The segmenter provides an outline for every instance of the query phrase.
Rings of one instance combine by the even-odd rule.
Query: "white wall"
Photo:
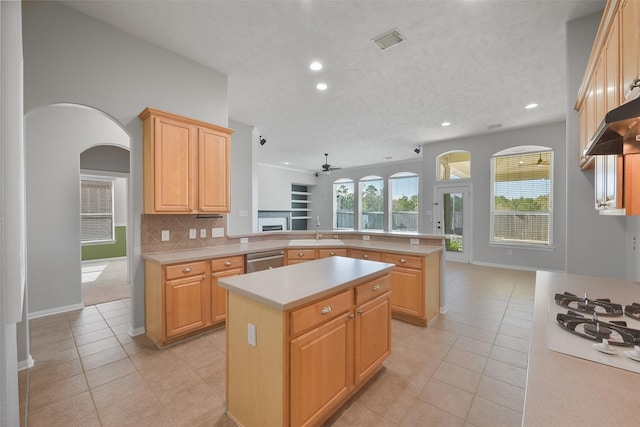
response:
[[[252,170],[253,156],[252,146],[257,142],[253,140],[253,135],[254,127],[245,124],[237,121],[229,120],[229,127],[235,130],[231,138],[231,211],[227,218],[227,235],[251,234],[253,230],[252,221],[253,216],[252,214],[257,208],[253,203],[252,191],[253,174]]]
[[[128,242],[128,252],[132,258],[130,265],[133,309],[132,326],[136,330],[144,326],[144,269],[140,254],[140,217],[142,210],[142,125],[137,116],[145,107],[152,107],[219,125],[228,126],[227,78],[222,74],[169,51],[118,30],[55,2],[23,2],[23,22],[25,73],[25,111],[30,112],[39,107],[63,101],[91,106],[111,116],[124,127],[131,138],[130,162],[131,166],[129,211],[132,242]],[[28,294],[37,300],[30,302],[30,309],[36,311],[74,304],[77,300],[75,292],[46,301],[47,292],[41,293],[35,289]],[[68,149],[63,141],[57,148],[70,156],[77,156],[72,147]],[[72,258],[79,259],[74,252],[65,255],[65,264],[71,264]],[[58,241],[41,241],[40,245],[56,248]],[[33,220],[44,223],[43,229],[49,220],[44,216]],[[33,142],[46,149],[47,140]],[[33,285],[42,288],[43,284]]]
[[[567,155],[566,172],[567,180],[566,195],[567,205],[566,228],[567,239],[566,256],[566,271],[572,273],[619,278],[625,277],[625,243],[626,239],[625,228],[626,218],[620,217],[598,215],[594,207],[594,170],[581,171],[577,165],[578,155],[578,114],[573,108],[600,21],[601,14],[597,13],[567,23],[567,119],[566,149]]]
[[[309,185],[313,186],[317,183],[317,179],[314,173],[294,170],[263,164],[257,164],[258,194],[258,210],[287,211],[291,209],[291,184]]]
[[[28,352],[28,329],[23,310],[26,310],[25,287],[25,219],[24,186],[23,103],[22,35],[20,2],[12,2],[2,1],[0,5],[0,92],[2,100],[0,106],[0,314],[0,426],[16,426],[20,425],[17,370],[19,357],[25,358]]]
[[[80,224],[80,153],[101,141],[129,149],[129,136],[119,125],[103,114],[93,109],[65,104],[38,108],[26,116],[26,179],[28,290],[31,311],[35,316],[66,308],[82,308]]]
[[[532,269],[564,270],[566,238],[565,227],[566,205],[565,195],[566,181],[564,172],[566,163],[565,142],[565,129],[564,122],[493,133],[467,138],[423,145],[423,201],[428,204],[434,200],[433,191],[436,175],[437,156],[451,150],[463,150],[471,152],[472,214],[472,263],[518,267]],[[553,198],[553,250],[539,250],[511,248],[513,255],[507,255],[507,248],[489,246],[490,202],[490,187],[491,183],[490,164],[492,155],[504,149],[522,145],[540,145],[552,148],[554,153]]]

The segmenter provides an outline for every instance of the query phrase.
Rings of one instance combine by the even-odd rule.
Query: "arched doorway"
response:
[[[99,145],[110,145],[130,150],[131,138],[122,125],[106,114],[93,108],[75,104],[54,104],[35,109],[25,116],[25,190],[27,245],[27,288],[29,301],[30,317],[37,317],[82,308],[80,229],[80,153]],[[127,252],[129,260],[133,252],[129,246]]]

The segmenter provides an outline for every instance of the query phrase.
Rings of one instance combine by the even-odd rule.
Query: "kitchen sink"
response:
[[[289,246],[340,246],[345,244],[339,239],[321,239],[317,240],[313,239],[295,239],[289,241]]]

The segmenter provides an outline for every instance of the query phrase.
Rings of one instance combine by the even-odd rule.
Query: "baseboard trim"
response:
[[[82,309],[85,307],[81,302],[77,304],[63,306],[45,310],[38,311],[36,312],[32,312],[28,314],[28,319],[33,319],[53,315]]]
[[[26,369],[29,369],[33,367],[35,363],[33,358],[32,358],[30,354],[29,354],[26,360],[19,361],[18,364],[18,371],[22,371]]]
[[[142,327],[138,328],[130,328],[128,335],[132,337],[143,335],[144,335],[146,331],[145,327]]]

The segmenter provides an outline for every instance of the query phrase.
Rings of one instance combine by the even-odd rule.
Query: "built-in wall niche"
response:
[[[311,202],[310,198],[311,194],[309,187],[305,185],[291,184],[291,230],[308,230],[308,220],[311,219]]]

